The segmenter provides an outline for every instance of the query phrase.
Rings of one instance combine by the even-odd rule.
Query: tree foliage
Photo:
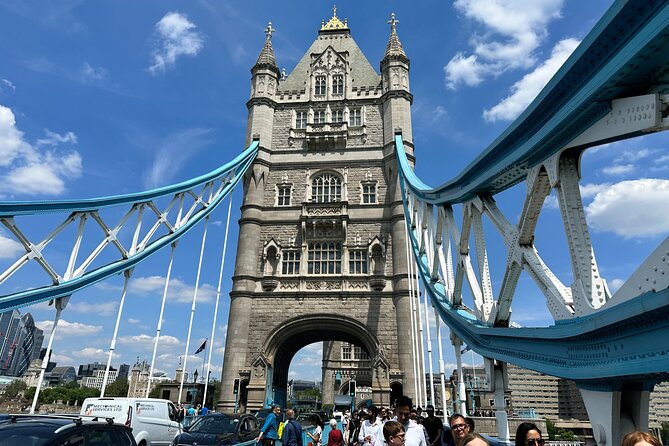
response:
[[[558,430],[555,425],[551,420],[547,419],[545,419],[546,423],[547,433],[549,441],[553,441],[555,440],[557,435],[558,435]]]
[[[26,383],[21,380],[15,380],[8,384],[5,388],[5,398],[11,399],[16,398],[19,393],[23,391],[27,388]]]
[[[114,397],[126,397],[128,393],[129,383],[127,379],[117,379],[107,386],[105,390],[105,396]]]

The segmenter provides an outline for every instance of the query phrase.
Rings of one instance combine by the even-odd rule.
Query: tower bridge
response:
[[[55,301],[56,313],[48,349],[52,347],[59,319],[72,293],[122,273],[124,282],[107,369],[112,358],[129,280],[145,259],[162,249],[171,252],[160,319],[179,239],[197,226],[204,229],[197,282],[211,213],[242,183],[243,195],[218,409],[249,410],[286,402],[289,363],[298,350],[314,342],[324,341],[323,370],[324,403],[332,403],[344,380],[371,387],[373,403],[389,405],[391,389],[425,401],[425,353],[419,336],[431,306],[437,316],[437,346],[442,353],[441,323],[448,325],[460,372],[464,344],[483,356],[490,390],[494,391],[499,438],[509,439],[504,400],[507,362],[575,381],[581,390],[598,444],[616,445],[627,430],[648,428],[648,395],[655,384],[669,378],[669,353],[663,340],[669,335],[669,239],[665,239],[614,294],[600,275],[579,189],[582,154],[593,146],[663,130],[669,126],[669,59],[660,55],[669,54],[669,4],[662,1],[615,2],[529,107],[458,176],[433,189],[422,182],[412,170],[421,153],[414,145],[411,117],[410,61],[398,35],[398,22],[393,14],[379,74],[355,43],[349,23],[333,14],[290,74],[280,73],[272,45],[273,25],[267,27],[265,41],[252,71],[245,150],[232,161],[210,173],[176,185],[135,194],[59,202],[0,202],[0,221],[25,250],[0,275],[0,284],[7,283],[29,263],[36,263],[44,276],[27,289],[2,288],[0,309],[7,310],[45,301]],[[573,283],[562,283],[543,261],[534,239],[545,199],[553,190],[557,194],[573,273]],[[518,327],[510,313],[521,273],[526,272],[543,293],[555,324],[545,327]],[[517,224],[497,206],[495,195],[523,182],[527,192]],[[25,221],[63,215],[46,237],[34,238],[25,228]],[[75,234],[72,249],[66,261],[48,256],[47,246],[67,233]],[[501,258],[487,256],[490,227],[503,241],[508,255]],[[103,238],[89,246],[81,240],[89,227],[102,229]],[[490,267],[504,268],[503,281],[495,292]],[[363,349],[366,361],[354,362],[351,345]],[[162,325],[159,321],[154,348],[154,360]],[[191,307],[191,327],[196,306],[197,290]]]

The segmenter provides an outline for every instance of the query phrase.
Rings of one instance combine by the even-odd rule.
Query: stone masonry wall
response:
[[[303,295],[305,299],[301,300],[296,297],[253,297],[252,310],[253,317],[250,324],[248,350],[251,354],[246,358],[249,369],[255,352],[259,352],[268,335],[286,320],[302,315],[325,314],[329,316],[340,315],[351,317],[367,325],[371,331],[376,333],[387,359],[393,368],[397,367],[398,361],[396,342],[397,331],[396,326],[395,308],[391,297],[377,293],[368,293],[345,298],[340,295],[331,296],[326,293],[313,293]]]

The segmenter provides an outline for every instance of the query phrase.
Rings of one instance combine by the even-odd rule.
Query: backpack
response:
[[[285,425],[285,422],[280,422],[277,431],[277,437],[280,441],[282,438],[282,437]]]

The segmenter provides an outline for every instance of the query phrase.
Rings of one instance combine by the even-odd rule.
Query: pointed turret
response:
[[[270,21],[265,31],[266,37],[264,45],[255,64],[251,70],[252,75],[251,82],[251,97],[247,105],[249,111],[251,124],[248,128],[247,139],[248,146],[252,139],[259,139],[262,147],[271,147],[271,137],[274,108],[276,107],[276,93],[280,75],[280,71],[277,65],[271,41],[272,35],[275,31]]]
[[[269,69],[276,72],[277,76],[279,76],[280,72],[276,64],[276,60],[273,49],[271,40],[273,32],[277,30],[272,27],[272,22],[269,22],[267,28],[265,29],[266,37],[265,43],[252,70],[252,72],[262,68]]]
[[[391,58],[395,58],[403,61],[407,63],[410,63],[405,53],[396,31],[396,25],[400,22],[395,19],[395,14],[391,13],[391,18],[388,22],[391,26],[391,32],[386,49],[384,54],[384,58],[382,64]]]
[[[390,27],[390,35],[383,59],[380,64],[383,84],[383,100],[389,105],[384,108],[384,120],[391,125],[384,126],[384,142],[391,145],[394,140],[394,135],[397,130],[402,130],[404,141],[412,141],[410,114],[410,108],[413,98],[410,92],[409,74],[410,62],[405,53],[397,33],[397,26],[399,22],[393,13],[388,23]]]

